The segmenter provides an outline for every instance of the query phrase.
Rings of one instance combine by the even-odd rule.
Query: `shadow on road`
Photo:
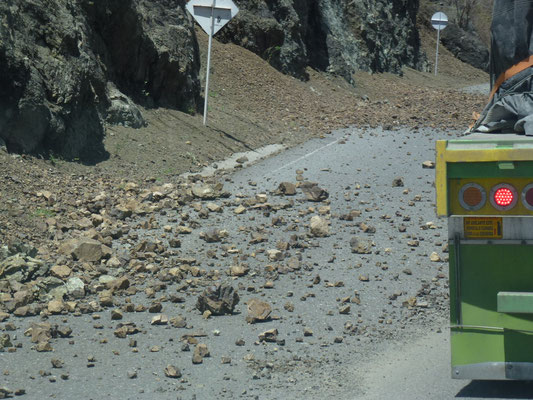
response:
[[[478,398],[501,399],[529,399],[533,398],[533,381],[473,381],[463,388],[456,396],[456,398]]]

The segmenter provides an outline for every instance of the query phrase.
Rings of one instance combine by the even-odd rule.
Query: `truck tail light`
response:
[[[492,188],[490,196],[490,201],[493,207],[498,210],[503,211],[511,209],[516,205],[518,198],[516,190],[513,186],[508,184],[503,183],[497,185]]]
[[[462,207],[467,210],[472,211],[476,211],[480,209],[485,205],[486,201],[486,193],[483,187],[478,184],[474,183],[468,183],[462,187],[459,193],[459,201]]]
[[[522,194],[522,202],[525,207],[530,210],[533,210],[533,183],[528,185],[523,189]]]

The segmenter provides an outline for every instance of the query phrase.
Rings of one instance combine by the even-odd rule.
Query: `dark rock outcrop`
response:
[[[356,0],[349,2],[338,0],[319,0],[305,1],[301,0],[292,2],[256,0],[236,0],[241,10],[235,19],[219,36],[220,40],[231,41],[248,49],[259,55],[280,71],[301,78],[306,78],[305,68],[310,67],[342,76],[352,82],[352,73],[357,70],[400,73],[403,66],[408,66],[419,69],[425,66],[425,58],[420,49],[420,42],[416,25],[416,16],[418,9],[418,1],[396,0],[392,1],[380,0],[376,1]]]
[[[102,141],[109,109],[109,121],[137,126],[143,124],[139,111],[126,97],[146,106],[165,106],[187,111],[195,111],[200,103],[199,64],[199,54],[192,25],[181,2],[168,0],[112,0],[103,2],[84,0],[69,2],[57,0],[9,0],[0,3],[0,136],[6,143],[9,150],[29,152],[51,151],[67,158],[84,157],[95,159],[105,157]]]
[[[81,147],[90,147],[101,142],[103,131],[103,115],[105,111],[105,77],[88,44],[89,31],[80,14],[74,14],[61,2],[51,5],[46,2],[30,2],[21,0],[0,3],[0,76],[0,135],[6,142],[8,149],[18,151],[32,151],[42,147],[49,147],[59,152],[75,156]]]
[[[441,36],[442,44],[456,57],[460,60],[475,67],[488,72],[489,68],[489,51],[487,47],[475,32],[476,31],[466,31],[462,29],[457,25],[452,23],[441,32]]]
[[[141,128],[145,123],[138,105],[146,107],[168,107],[191,113],[202,109],[199,70],[199,51],[192,19],[185,10],[185,0],[109,0],[103,1],[81,0],[5,0],[0,2],[0,136],[10,151],[54,153],[67,158],[86,158],[94,161],[107,156],[102,144],[106,122]],[[304,79],[308,67],[342,76],[351,83],[353,71],[360,70],[400,73],[403,66],[422,68],[425,64],[415,23],[419,0],[309,0],[235,0],[241,11],[233,21],[216,36],[220,40],[234,42],[258,54],[282,72]]]
[[[184,1],[172,0],[109,0],[104,2],[84,0],[83,7],[94,33],[92,46],[105,66],[109,80],[115,83],[118,89],[138,103],[148,106],[160,106],[177,108],[183,111],[195,110],[200,102],[198,73],[200,65],[198,47],[192,23],[184,7]]]

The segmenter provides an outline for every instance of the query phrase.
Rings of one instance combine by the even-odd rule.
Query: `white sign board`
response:
[[[432,16],[431,21],[433,28],[439,31],[445,28],[448,24],[448,18],[445,14],[441,12],[437,12]]]
[[[186,8],[205,32],[209,35],[214,35],[224,26],[237,14],[239,10],[232,0],[192,0],[187,3]]]

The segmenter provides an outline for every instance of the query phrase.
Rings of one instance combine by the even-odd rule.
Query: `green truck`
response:
[[[449,243],[449,271],[452,377],[460,379],[510,379],[533,380],[533,137],[514,134],[493,134],[475,133],[456,140],[438,141],[436,167],[437,213],[448,218]]]

